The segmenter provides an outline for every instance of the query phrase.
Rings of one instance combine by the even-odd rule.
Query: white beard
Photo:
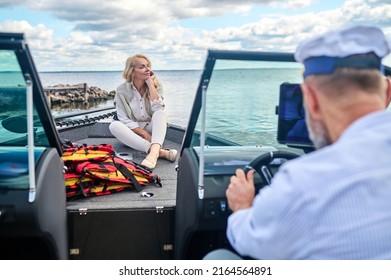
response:
[[[328,132],[324,123],[319,121],[315,121],[306,110],[305,116],[310,139],[313,143],[316,149],[320,149],[331,144],[330,138]]]

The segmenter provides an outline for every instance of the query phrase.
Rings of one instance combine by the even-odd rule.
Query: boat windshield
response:
[[[12,189],[25,190],[30,188],[29,197],[29,201],[33,201],[35,192],[34,184],[28,181],[35,181],[31,174],[35,174],[31,166],[39,161],[41,155],[49,148],[55,148],[60,155],[61,151],[60,142],[48,104],[27,44],[25,42],[23,34],[19,33],[0,33],[0,190],[7,189]],[[27,125],[29,119],[32,125]],[[27,117],[29,111],[30,116]]]
[[[295,62],[293,54],[285,53],[252,52],[240,51],[221,51],[209,50],[206,62],[197,91],[183,143],[182,148],[197,147],[201,146],[201,134],[204,118],[205,146],[254,146],[293,147],[307,149],[312,147],[305,124],[304,110],[302,106],[302,99],[299,85],[303,80],[302,76],[303,68],[302,64]],[[385,64],[385,75],[389,76],[391,72],[389,67]],[[203,118],[202,103],[205,99],[205,117]],[[301,96],[295,100],[294,96]],[[287,98],[284,102],[280,100]]]
[[[226,59],[215,59],[211,66],[207,63],[202,82],[207,83],[206,94],[206,107],[205,120],[206,146],[232,146],[236,145],[247,146],[285,146],[277,141],[277,132],[278,116],[276,112],[279,101],[280,87],[282,83],[292,83],[296,84],[302,82],[302,65],[293,61],[293,57],[282,55],[283,60],[277,56],[272,57],[276,61],[270,61],[261,55],[251,54],[243,59],[231,57],[229,52]],[[199,146],[202,120],[202,112],[198,116],[194,111],[198,109],[194,106],[191,118],[196,119],[190,146]],[[211,67],[209,79],[206,69]]]
[[[0,50],[0,108],[1,106],[0,115],[0,146],[27,146],[27,128],[26,95],[27,91],[26,82],[14,50]],[[46,136],[43,132],[43,127],[34,106],[34,129],[36,138],[35,145],[47,147],[48,145],[48,141]]]
[[[305,123],[305,115],[302,103],[302,97],[299,85],[302,81],[303,66],[294,60],[293,54],[237,51],[220,51],[210,50],[204,68],[194,102],[183,144],[182,149],[189,147],[199,147],[201,143],[202,119],[202,100],[204,95],[205,105],[205,145],[210,146],[271,146],[281,148],[293,147],[307,149],[311,149],[312,144],[308,137],[308,133]],[[390,68],[385,65],[385,75],[390,75]]]
[[[300,83],[302,79],[301,74],[302,68],[298,64],[290,62],[237,61],[227,60],[217,60],[208,87],[206,98],[206,132],[209,137],[219,137],[230,141],[229,145],[243,145],[274,146],[278,144],[276,140],[277,132],[277,122],[276,107],[279,101],[279,97],[280,85],[285,82],[294,83]],[[196,128],[197,130],[201,130],[201,119],[199,117]]]

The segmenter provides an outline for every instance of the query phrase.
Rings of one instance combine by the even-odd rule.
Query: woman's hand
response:
[[[151,101],[159,99],[159,94],[158,96],[157,90],[154,83],[155,76],[154,72],[150,69],[149,71],[150,73],[150,77],[145,81],[149,89],[150,95],[149,97]]]
[[[141,133],[140,135],[139,133],[140,136],[150,142],[151,142],[151,134],[145,130],[144,129],[140,129],[142,130]]]
[[[136,128],[132,130],[134,131],[132,132],[136,133],[136,134],[150,142],[151,142],[151,134],[145,130],[139,127]]]
[[[154,82],[155,76],[154,72],[151,70],[149,72],[150,76],[149,77],[146,81],[147,85],[150,86],[154,86]]]
[[[151,139],[151,134],[146,131],[145,131],[144,135],[142,137],[148,141],[151,142],[152,138]]]

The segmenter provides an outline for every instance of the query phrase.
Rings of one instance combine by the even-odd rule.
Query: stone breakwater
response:
[[[89,86],[86,83],[74,85],[65,84],[67,85],[60,84],[52,86],[47,87],[43,90],[48,98],[49,104],[53,106],[56,105],[62,105],[70,103],[89,103],[113,99],[115,95],[115,89],[109,92],[98,87],[94,86]]]

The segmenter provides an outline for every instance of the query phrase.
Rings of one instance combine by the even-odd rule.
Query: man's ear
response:
[[[308,110],[312,118],[316,119],[320,119],[321,118],[321,114],[319,104],[319,98],[312,87],[307,84],[303,83],[301,85],[301,90],[302,88],[304,102],[306,106],[305,105],[306,110]]]
[[[388,107],[391,101],[391,77],[387,76],[386,79],[386,107]]]

